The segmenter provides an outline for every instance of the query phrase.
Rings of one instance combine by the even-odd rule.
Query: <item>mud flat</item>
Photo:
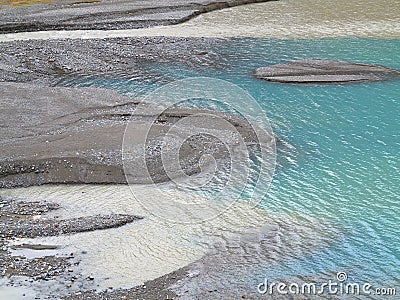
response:
[[[136,298],[155,299],[172,299],[177,295],[166,288],[186,276],[186,269],[181,269],[131,289],[112,289],[99,293],[95,293],[94,276],[83,276],[79,271],[80,256],[85,253],[72,253],[60,255],[57,253],[59,245],[23,244],[18,243],[18,239],[30,237],[31,238],[45,236],[58,236],[64,234],[71,234],[119,227],[130,223],[140,221],[141,217],[130,215],[113,214],[109,215],[100,215],[63,220],[46,216],[49,212],[57,210],[62,206],[49,202],[32,201],[28,202],[10,199],[4,199],[0,197],[0,268],[1,276],[10,280],[6,283],[0,285],[0,295],[9,297],[9,299],[37,299],[37,292],[34,288],[42,285],[46,286],[46,282],[53,284],[62,282],[63,293],[47,295],[41,294],[40,297],[63,299],[124,299]],[[13,253],[13,250],[30,249],[36,253],[31,257],[27,256],[31,252]],[[78,289],[71,287],[75,282],[80,282]]]
[[[3,92],[1,100],[3,108],[1,112],[0,147],[2,155],[0,162],[0,187],[9,187],[37,185],[48,183],[126,183],[122,158],[122,146],[126,125],[133,122],[139,132],[148,126],[148,122],[152,123],[150,103],[148,111],[139,114],[133,111],[138,101],[109,90],[92,88],[51,88],[19,83],[0,83],[0,88]],[[203,111],[194,109],[170,108],[160,115],[149,133],[148,139],[153,142],[146,146],[148,166],[153,182],[164,182],[170,180],[169,176],[165,173],[161,157],[162,140],[168,129],[182,118],[193,115]],[[189,140],[182,147],[179,154],[183,170],[189,175],[200,172],[199,159],[202,154],[207,153],[223,159],[229,155],[223,143],[215,144],[203,135]],[[233,125],[236,130],[232,132],[221,132],[220,134],[242,135],[247,143],[256,142],[257,138],[250,124],[245,119],[221,113],[220,115]],[[131,183],[150,183],[139,167],[131,176]],[[141,159],[136,156],[131,158],[133,164]],[[133,145],[134,149],[141,149],[142,145]],[[212,128],[214,124],[204,124],[203,126]],[[231,140],[234,147],[234,139],[227,138],[227,143]]]
[[[0,4],[0,33],[52,30],[102,29],[126,29],[148,27],[158,25],[168,25],[181,23],[201,14],[219,9],[252,3],[272,1],[273,0],[203,0],[190,3],[184,0],[150,1],[128,1],[122,0],[80,1],[71,0],[65,1],[56,1],[48,3],[42,3],[38,5],[14,7]]]

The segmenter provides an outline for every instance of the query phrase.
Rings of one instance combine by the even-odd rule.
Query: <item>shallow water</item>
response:
[[[307,39],[327,37],[364,37],[399,38],[400,30],[400,3],[395,0],[374,1],[370,0],[338,0],[334,1],[314,0],[284,0],[264,3],[245,5],[204,14],[181,25],[175,27],[175,31],[191,36],[212,36],[288,38]]]
[[[153,219],[143,220],[119,229],[50,239],[76,249],[92,248],[97,250],[83,258],[83,271],[97,274],[100,285],[131,285],[163,274],[198,259],[215,247],[218,254],[202,262],[210,266],[210,276],[194,282],[192,288],[203,290],[224,287],[227,292],[231,286],[247,291],[256,291],[257,284],[266,278],[273,279],[297,280],[305,277],[334,279],[336,272],[344,271],[355,282],[368,282],[375,286],[399,286],[400,244],[399,168],[400,164],[399,148],[400,144],[398,122],[400,81],[394,81],[341,85],[283,85],[255,80],[250,73],[257,67],[303,58],[316,58],[335,59],[375,64],[400,69],[399,1],[340,1],[330,2],[302,0],[250,5],[215,12],[202,16],[182,25],[138,31],[117,32],[37,33],[37,37],[85,37],[123,35],[240,36],[273,37],[277,39],[238,38],[228,42],[225,49],[209,49],[222,54],[227,67],[217,70],[209,67],[200,72],[180,65],[148,64],[148,68],[163,73],[168,80],[196,76],[208,76],[227,80],[247,90],[264,109],[278,137],[286,143],[278,149],[278,167],[270,190],[257,210],[244,208],[244,220],[257,220],[251,230],[244,230],[246,238],[236,234],[249,222],[242,222],[231,216],[215,227],[168,227]],[[138,213],[142,212],[138,205],[125,205],[130,198],[129,190],[113,186],[72,186],[68,187],[41,187],[18,190],[1,191],[1,194],[60,202],[67,207],[58,213],[63,217],[113,211]],[[71,78],[62,83],[71,86],[95,86],[113,88],[132,96],[138,96],[157,87],[157,83],[145,83],[127,79]],[[34,33],[1,36],[0,40],[35,37]],[[227,222],[230,227],[224,233],[228,238],[220,238],[219,234]],[[134,243],[128,245],[124,239],[128,235],[135,237]],[[106,271],[115,274],[105,281]],[[257,248],[261,240],[266,242],[261,250]],[[107,269],[111,259],[114,267]],[[98,240],[108,241],[99,246]],[[83,236],[88,242],[82,243]],[[130,269],[141,270],[134,273]]]
[[[285,142],[278,150],[278,167],[270,190],[258,209],[242,206],[239,220],[230,210],[227,218],[211,225],[193,227],[161,224],[159,220],[150,218],[117,229],[41,240],[48,243],[66,245],[68,251],[79,249],[95,249],[83,258],[81,271],[96,274],[100,287],[111,285],[129,286],[159,276],[198,259],[215,248],[216,255],[206,256],[202,263],[209,266],[209,276],[193,281],[191,291],[225,287],[226,292],[233,286],[240,290],[255,292],[257,286],[264,278],[293,280],[308,277],[333,279],[337,272],[344,271],[355,281],[386,287],[399,285],[400,241],[399,195],[398,184],[400,167],[398,122],[400,81],[341,85],[284,85],[260,81],[252,78],[251,71],[257,67],[298,58],[315,57],[372,63],[400,69],[400,61],[395,57],[400,51],[400,40],[348,39],[302,40],[236,39],[222,51],[228,67],[222,70],[204,69],[202,73],[177,65],[148,65],[165,73],[167,78],[179,79],[189,76],[212,76],[230,81],[249,91],[264,109],[278,137]],[[132,204],[128,187],[114,186],[81,186],[59,187],[50,186],[13,190],[4,190],[0,193],[33,199],[46,199],[62,203],[66,208],[59,212],[62,218],[104,212],[126,212],[141,214],[140,206]],[[66,83],[72,86],[106,86],[134,96],[155,88],[157,84],[120,80],[75,78]],[[131,236],[130,242],[125,241],[127,236]]]
[[[377,285],[398,285],[400,256],[398,245],[400,241],[399,194],[398,185],[400,168],[398,118],[400,80],[370,83],[337,85],[284,85],[255,80],[251,75],[252,70],[261,66],[307,57],[343,60],[376,64],[399,69],[400,40],[353,39],[289,40],[259,39],[235,39],[222,51],[227,67],[222,70],[206,68],[201,72],[178,65],[148,65],[162,71],[169,78],[179,79],[190,76],[212,76],[230,81],[249,91],[265,110],[275,132],[286,144],[278,150],[278,167],[270,191],[261,204],[270,214],[294,214],[304,221],[312,219],[327,222],[340,229],[345,238],[309,256],[284,260],[272,265],[258,264],[247,278],[253,285],[265,276],[272,278],[291,278],[303,275],[313,276],[331,274],[345,270],[352,278],[372,282]],[[80,86],[93,85],[114,88],[129,95],[138,96],[145,90],[151,90],[158,86],[120,80],[107,80],[92,78],[70,80],[67,85]]]
[[[212,220],[198,224],[175,224],[150,215],[133,196],[128,186],[120,185],[67,185],[65,186],[45,186],[1,191],[1,195],[30,201],[44,200],[62,204],[62,209],[51,212],[45,217],[70,218],[100,214],[121,213],[141,215],[146,218],[119,228],[55,237],[28,239],[16,239],[12,244],[30,243],[35,244],[60,245],[60,249],[52,250],[52,255],[67,255],[72,252],[81,262],[77,271],[85,277],[91,275],[95,277],[96,288],[101,290],[110,287],[129,287],[141,284],[147,280],[153,279],[185,266],[206,256],[215,257],[214,252],[219,253],[223,250],[226,254],[209,266],[219,266],[220,270],[231,269],[232,262],[241,260],[244,265],[251,267],[258,263],[278,261],[290,256],[301,257],[302,253],[311,253],[322,246],[331,243],[337,238],[339,233],[327,228],[329,224],[320,223],[316,221],[304,223],[294,215],[275,215],[274,220],[263,210],[255,208],[245,202],[238,202],[226,213]],[[173,192],[174,198],[207,201],[198,196]],[[135,187],[137,194],[153,194],[153,187]],[[300,238],[309,239],[314,237],[316,232],[320,234],[304,249]],[[244,260],[238,249],[246,249],[250,258]],[[48,255],[48,251],[37,251],[35,257]],[[34,289],[39,292],[44,292],[37,285]],[[12,255],[20,255],[22,251],[16,251]],[[261,240],[265,246],[260,247]],[[211,207],[214,203],[208,202]],[[331,236],[326,232],[331,231]]]
[[[30,289],[26,287],[22,286],[11,286],[7,285],[7,280],[0,279],[0,299],[4,300],[13,299],[19,299],[34,300],[36,296],[36,293]],[[22,277],[18,278],[23,280],[26,279]]]
[[[335,1],[315,0],[282,0],[263,3],[246,5],[225,9],[204,14],[182,24],[170,26],[159,26],[151,28],[124,30],[86,30],[31,32],[0,35],[0,41],[39,39],[48,39],[79,38],[83,39],[96,38],[140,36],[214,37],[264,37],[282,39],[294,38],[299,39],[327,38],[338,37],[363,37],[388,38],[393,39],[400,38],[400,3],[396,0],[384,0],[380,1],[366,0],[339,0]]]

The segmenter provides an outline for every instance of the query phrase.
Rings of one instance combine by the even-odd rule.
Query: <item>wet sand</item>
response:
[[[70,293],[65,299],[119,299],[123,296],[133,297],[137,295],[146,299],[160,299],[157,293],[179,299],[236,299],[242,296],[246,299],[257,299],[256,287],[247,283],[243,273],[250,271],[255,267],[278,263],[283,259],[298,257],[313,253],[335,241],[339,235],[333,234],[332,225],[310,220],[306,222],[297,219],[295,215],[273,215],[264,210],[252,207],[244,201],[239,201],[228,211],[220,217],[209,222],[198,224],[174,224],[150,215],[132,196],[128,186],[108,185],[57,185],[4,190],[0,192],[0,197],[31,203],[35,198],[51,205],[57,204],[59,208],[46,213],[42,218],[65,220],[75,217],[85,220],[87,216],[111,214],[138,214],[144,218],[121,227],[100,231],[93,231],[65,236],[40,237],[32,239],[18,238],[10,244],[24,244],[60,245],[59,254],[69,257],[69,253],[74,253],[73,262],[79,262],[79,265],[66,266],[73,272],[67,272],[67,279],[60,283],[53,283],[54,288],[47,288],[43,279],[40,284],[27,285],[37,291],[45,291],[51,295],[64,295]],[[144,186],[135,188],[150,194],[154,193],[153,188]],[[193,195],[174,193],[184,200]],[[37,250],[39,256],[46,252]],[[147,281],[155,276],[159,279]],[[305,239],[309,246],[303,246]],[[128,288],[123,291],[117,287]],[[12,250],[13,255],[20,253]],[[79,277],[72,281],[73,276]],[[128,286],[138,286],[132,289]],[[90,275],[93,279],[87,280]]]
[[[141,156],[129,157],[129,164],[133,166],[130,183],[148,183],[170,181],[170,176],[165,173],[161,153],[157,151],[166,133],[173,124],[188,116],[207,112],[194,109],[169,109],[157,117],[159,121],[152,125],[151,105],[144,111],[138,113],[134,110],[137,100],[122,96],[113,91],[91,88],[76,89],[72,88],[51,88],[19,83],[0,83],[1,89],[5,91],[2,96],[2,117],[0,147],[2,154],[0,161],[0,187],[9,187],[39,185],[49,183],[126,183],[123,165],[128,163],[127,157],[123,163],[122,146],[127,122],[138,131],[145,130],[150,122],[152,129],[147,138],[159,142],[146,145],[146,151],[151,151],[146,157],[148,170],[154,176],[149,180],[138,167]],[[208,137],[196,136],[179,150],[179,158],[185,174],[195,174],[200,171],[199,160],[203,153],[211,153],[223,160],[230,153],[224,153],[226,144],[201,146]],[[247,143],[257,142],[257,138],[251,125],[244,119],[226,114],[208,111],[210,113],[220,116],[233,125],[232,135],[243,136]],[[142,152],[141,145],[131,144],[131,151]],[[230,146],[236,147],[233,139]],[[222,129],[221,134],[228,134]],[[202,124],[207,127],[213,124]],[[228,138],[225,143],[229,144]]]
[[[182,24],[166,26],[157,26],[150,28],[124,30],[88,31],[83,30],[59,32],[52,31],[9,34],[0,35],[0,41],[39,39],[81,38],[85,39],[111,37],[160,36],[191,37],[249,37],[283,39],[302,39],[351,37],[370,38],[380,38],[395,39],[400,38],[400,6],[396,0],[373,1],[367,0],[336,1],[328,3],[323,0],[283,0],[264,3],[251,4],[224,9],[203,14]]]
[[[0,233],[0,270],[2,278],[8,278],[8,282],[1,282],[0,296],[9,299],[39,299],[43,297],[47,299],[134,299],[140,298],[149,299],[172,299],[177,295],[166,288],[186,276],[186,269],[181,269],[154,280],[149,281],[139,286],[129,289],[110,288],[100,294],[96,292],[95,278],[90,275],[83,275],[79,270],[80,256],[85,256],[85,252],[60,255],[56,253],[63,250],[53,250],[47,253],[45,249],[58,249],[60,245],[22,244],[17,241],[25,237],[56,236],[81,232],[86,232],[119,227],[132,222],[140,221],[140,217],[128,215],[102,215],[63,220],[46,216],[51,211],[62,209],[59,205],[50,202],[28,202],[0,198],[0,221],[2,229]],[[62,291],[56,292],[49,290],[45,291],[47,282],[52,285],[60,285]],[[34,257],[29,257],[27,251],[16,252],[12,249],[31,249],[36,252]],[[37,295],[37,288],[42,285],[43,290]]]
[[[108,91],[92,89],[71,90],[59,88],[47,88],[63,75],[74,74],[92,75],[105,69],[107,75],[112,76],[126,72],[125,56],[121,61],[108,62],[101,58],[85,63],[88,58],[81,55],[84,50],[71,59],[64,56],[46,58],[48,49],[70,49],[75,47],[74,41],[57,41],[53,44],[28,42],[24,44],[13,43],[0,45],[5,51],[0,66],[1,80],[18,82],[2,84],[1,88],[9,94],[1,99],[8,105],[17,103],[16,107],[9,106],[2,117],[1,148],[2,153],[6,153],[1,162],[2,187],[25,186],[53,182],[57,183],[76,182],[119,182],[124,179],[120,159],[120,142],[127,115],[122,111],[135,107],[137,100],[124,97]],[[149,35],[230,37],[238,36],[284,38],[349,37],[366,37],[399,38],[398,6],[396,1],[387,0],[379,3],[370,1],[351,1],[346,4],[327,7],[324,1],[284,1],[233,8],[202,15],[184,24],[125,31],[88,31],[21,33],[0,36],[0,40],[79,38]],[[215,244],[214,252],[210,252],[188,266],[132,289],[119,290],[109,289],[99,294],[92,290],[94,280],[85,276],[77,281],[67,269],[71,267],[70,258],[61,259],[52,257],[28,262],[23,259],[10,259],[7,248],[2,253],[7,266],[20,264],[34,271],[31,275],[42,276],[41,270],[45,266],[55,273],[50,278],[57,278],[62,273],[71,285],[74,280],[85,284],[72,292],[66,299],[125,299],[135,298],[158,299],[162,298],[203,299],[249,298],[257,296],[246,294],[246,286],[240,286],[235,290],[227,290],[226,286],[218,287],[220,270],[228,271],[230,283],[235,284],[240,270],[248,262],[240,253],[253,250],[264,261],[272,263],[278,260],[273,253],[286,253],[290,256],[305,255],[303,244],[305,239],[315,242],[307,250],[315,249],[331,242],[333,237],[323,237],[321,241],[305,237],[314,237],[317,229],[323,231],[324,226],[316,224],[301,235],[297,227],[290,225],[287,219],[270,230],[235,243]],[[219,57],[201,50],[197,53],[190,51],[180,58],[182,52],[167,42],[169,49],[161,55],[154,46],[143,46],[139,56],[143,54],[145,59],[183,61],[197,65],[224,65]],[[192,12],[184,10],[176,14],[164,14],[165,18],[148,22],[142,18],[128,20],[129,28],[135,23],[140,27],[181,21],[189,15],[193,16]],[[19,28],[12,24],[3,27],[3,32],[27,30],[26,24]],[[112,17],[109,24],[95,24],[101,28],[120,28]],[[175,111],[166,123],[172,122],[188,112]],[[89,49],[100,41],[81,43],[81,49]],[[93,148],[93,142],[107,136],[100,148]],[[67,29],[82,28],[80,23],[73,21]],[[181,47],[194,41],[184,39],[177,42]],[[139,67],[139,76],[155,79],[154,74],[142,74]],[[31,101],[42,105],[27,107],[22,104]],[[197,166],[188,163],[188,172],[195,171]],[[51,29],[52,25],[42,28],[32,26],[32,30]],[[9,222],[19,221],[18,212]],[[133,62],[128,59],[127,65],[133,67]],[[270,252],[268,247],[262,248],[267,244],[275,251]],[[366,11],[365,15],[356,15],[360,11]],[[210,41],[201,38],[199,44]],[[93,220],[85,216],[80,221]],[[28,85],[36,82],[44,86]],[[94,68],[97,63],[102,66],[98,69]],[[31,94],[42,95],[36,99]],[[232,249],[239,249],[235,256]],[[149,39],[145,38],[141,42],[147,43]],[[34,217],[28,213],[24,218]],[[296,247],[286,247],[291,243]],[[289,248],[295,252],[286,252]],[[62,45],[54,47],[58,43]]]
[[[0,5],[0,33],[48,30],[109,29],[127,29],[148,27],[158,25],[169,25],[182,23],[204,13],[225,8],[252,3],[274,1],[272,0],[204,0],[193,2],[189,2],[184,0],[144,1],[111,0],[93,1],[77,1],[73,0],[63,1],[59,0],[51,1],[43,2],[37,5],[24,5],[18,6]]]

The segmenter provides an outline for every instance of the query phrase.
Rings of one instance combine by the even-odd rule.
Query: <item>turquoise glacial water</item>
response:
[[[335,59],[375,64],[400,69],[400,40],[358,39],[282,40],[245,38],[232,40],[223,47],[209,50],[222,54],[227,66],[220,68],[206,67],[201,70],[193,69],[180,65],[154,64],[148,63],[147,68],[154,71],[167,81],[195,76],[215,77],[229,81],[245,89],[256,99],[265,111],[276,134],[286,144],[278,147],[278,166],[270,190],[260,205],[272,213],[292,215],[304,222],[308,220],[318,220],[324,223],[324,232],[340,232],[333,242],[302,257],[287,257],[274,264],[258,264],[248,271],[249,282],[260,282],[265,278],[291,278],[301,275],[334,274],[344,270],[354,282],[369,282],[376,286],[399,286],[400,282],[400,152],[399,120],[400,104],[400,80],[370,83],[301,86],[265,82],[252,78],[251,71],[258,67],[303,58]],[[110,87],[132,96],[137,96],[162,84],[158,83],[93,78],[69,81],[69,85]]]

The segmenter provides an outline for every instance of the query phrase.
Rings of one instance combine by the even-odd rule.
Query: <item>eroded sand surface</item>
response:
[[[2,190],[0,196],[11,197],[26,201],[38,200],[61,204],[61,208],[46,215],[50,217],[57,217],[61,219],[111,213],[138,214],[145,218],[137,222],[113,229],[53,237],[30,239],[17,239],[13,244],[29,243],[36,244],[60,245],[59,254],[73,252],[80,261],[79,266],[73,269],[84,277],[92,275],[99,290],[106,289],[110,286],[119,287],[130,287],[161,276],[180,268],[189,265],[188,271],[189,276],[174,287],[175,292],[189,299],[197,294],[205,298],[209,297],[209,290],[215,291],[215,297],[225,295],[234,297],[243,293],[257,293],[255,288],[249,289],[245,278],[240,275],[243,271],[250,271],[257,266],[275,263],[288,257],[300,257],[322,248],[335,240],[337,236],[332,228],[327,231],[325,226],[331,225],[318,222],[302,222],[294,216],[283,215],[271,217],[265,210],[256,208],[244,201],[238,201],[227,212],[212,220],[196,224],[181,224],[163,220],[152,215],[141,206],[140,195],[150,195],[155,192],[152,187],[134,186],[136,198],[132,197],[132,193],[127,185],[65,185],[63,186],[47,186]],[[166,197],[179,198],[183,201],[206,201],[211,208],[218,204],[197,195],[184,194],[171,190],[167,185],[162,187],[166,191]],[[303,246],[304,240],[308,240],[308,247]]]
[[[48,183],[126,183],[123,165],[128,163],[130,167],[130,183],[141,183],[164,182],[170,180],[171,174],[166,174],[161,157],[166,133],[181,118],[207,111],[179,108],[170,108],[161,114],[155,113],[151,103],[143,110],[136,112],[137,100],[121,95],[114,91],[92,88],[51,88],[19,83],[0,83],[4,92],[1,99],[3,109],[1,113],[0,147],[2,155],[0,159],[0,187],[9,187],[37,185]],[[182,169],[188,176],[200,172],[199,159],[205,152],[223,160],[229,156],[225,146],[237,146],[236,139],[231,136],[243,136],[246,142],[250,143],[256,139],[253,129],[246,120],[226,114],[219,115],[233,125],[231,130],[215,128],[215,131],[226,137],[223,143],[215,144],[210,142],[206,136],[197,135],[181,144],[179,139],[186,134],[184,130],[168,139],[178,153]],[[127,123],[148,138],[146,146],[132,142],[129,152],[133,155],[122,157],[122,146]],[[152,177],[148,178],[142,171],[140,161],[146,155],[147,167]],[[201,129],[187,126],[186,129],[194,135]],[[203,124],[201,128],[213,128],[213,124]],[[156,121],[153,125],[153,113]],[[152,131],[146,131],[150,126]]]
[[[396,38],[400,38],[400,3],[395,0],[374,1],[370,0],[331,1],[317,0],[284,0],[282,1],[252,4],[224,9],[203,14],[182,24],[167,26],[157,26],[149,28],[125,30],[87,31],[83,30],[79,31],[57,32],[52,31],[27,33],[8,34],[0,35],[0,41],[32,39],[89,38],[142,36],[213,37],[259,37],[285,39],[299,39],[345,37]]]
[[[264,2],[274,0],[200,0],[196,1],[176,0],[165,0],[161,1],[151,0],[142,1],[112,0],[88,0],[84,1],[68,0],[31,1],[27,0],[24,5],[7,6],[7,1],[0,1],[0,32],[17,32],[47,30],[98,29],[123,29],[140,28],[158,25],[166,25],[182,23],[200,14],[229,7],[251,3]]]

